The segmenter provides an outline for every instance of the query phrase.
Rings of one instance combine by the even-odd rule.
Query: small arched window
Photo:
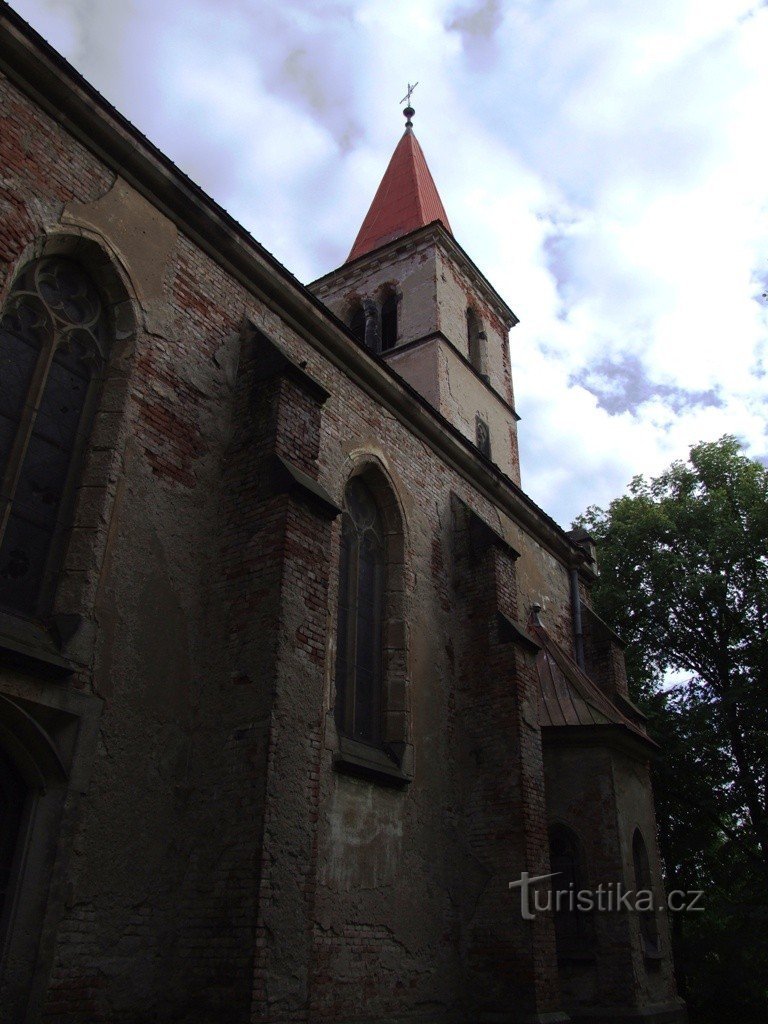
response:
[[[388,351],[396,346],[398,334],[398,302],[396,294],[390,293],[385,298],[382,304],[381,311],[381,347],[382,351]]]
[[[646,844],[638,827],[634,833],[632,843],[633,867],[634,871],[636,892],[650,894],[650,902],[655,906],[655,898]],[[659,938],[655,910],[649,907],[638,911],[641,937],[645,954],[656,954],[659,950]],[[639,902],[643,905],[645,900],[641,898]]]
[[[357,303],[351,312],[349,323],[350,329],[353,334],[360,342],[365,343],[366,337],[366,319],[364,310],[361,303]]]
[[[553,874],[552,882],[553,914],[558,955],[581,950],[592,943],[592,921],[590,915],[579,909],[577,903],[577,893],[585,887],[585,882],[578,838],[570,828],[561,824],[554,824],[549,831],[550,870]]]
[[[382,676],[384,607],[386,587],[385,543],[382,519],[372,492],[358,476],[348,482],[345,494],[345,507],[342,523],[337,630],[336,687],[336,722],[340,732],[354,740],[376,745],[382,742]]]
[[[17,278],[0,317],[0,508],[0,605],[25,614],[42,614],[51,600],[61,546],[61,536],[77,466],[93,411],[97,382],[104,364],[107,341],[106,316],[96,287],[80,264],[61,257],[44,257],[28,264]]]

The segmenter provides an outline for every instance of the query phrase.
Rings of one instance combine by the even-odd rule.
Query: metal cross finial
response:
[[[418,81],[412,85],[408,82],[407,92],[405,96],[401,99],[400,103],[407,103],[410,107],[410,102],[411,96],[413,92],[418,84]]]
[[[412,128],[412,118],[415,112],[410,103],[411,96],[419,82],[417,82],[412,85],[408,83],[407,93],[400,102],[403,103],[407,103],[407,105],[403,111],[403,113],[406,118],[406,128],[408,129]]]

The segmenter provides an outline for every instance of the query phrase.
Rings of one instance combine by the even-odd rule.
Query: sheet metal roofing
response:
[[[452,234],[449,221],[418,140],[410,127],[406,129],[394,152],[348,257],[349,262],[372,251],[380,246],[438,220]]]
[[[540,694],[539,716],[542,727],[610,725],[622,726],[648,743],[652,743],[644,729],[621,711],[586,673],[582,671],[540,623],[529,623],[529,633],[541,646],[536,663]]]

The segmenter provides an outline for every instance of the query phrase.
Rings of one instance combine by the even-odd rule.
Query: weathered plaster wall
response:
[[[438,379],[440,383],[441,395],[439,411],[469,439],[475,444],[476,438],[476,417],[480,415],[490,430],[491,458],[510,478],[519,483],[519,462],[516,423],[510,409],[499,400],[496,392],[490,390],[481,379],[474,375],[457,354],[456,350],[441,340],[437,340]]]
[[[387,362],[435,408],[439,410],[441,404],[439,362],[439,344],[435,341],[429,341],[412,348],[396,349],[387,354]]]
[[[436,254],[433,246],[424,243],[418,246],[393,244],[380,254],[375,253],[348,266],[343,266],[330,277],[312,286],[314,292],[343,322],[348,323],[353,306],[363,298],[370,298],[380,304],[385,294],[392,289],[398,297],[398,344],[403,344],[433,333],[438,329],[436,266]]]
[[[491,386],[513,407],[514,401],[509,353],[509,332],[499,313],[471,280],[469,275],[442,249],[438,251],[437,274],[437,303],[439,311],[439,328],[465,357],[470,358],[467,331],[467,309],[472,308],[478,316],[478,326],[487,334],[485,365]]]

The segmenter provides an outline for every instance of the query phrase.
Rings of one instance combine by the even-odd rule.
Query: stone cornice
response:
[[[554,521],[495,466],[480,458],[473,445],[439,414],[385,362],[364,348],[326,307],[241,226],[170,161],[6,4],[0,1],[0,69],[89,150],[171,219],[187,236],[245,288],[433,449],[447,464],[567,566],[583,566],[587,557]],[[456,242],[439,225],[430,225],[421,230],[426,237],[431,233],[489,285]]]

